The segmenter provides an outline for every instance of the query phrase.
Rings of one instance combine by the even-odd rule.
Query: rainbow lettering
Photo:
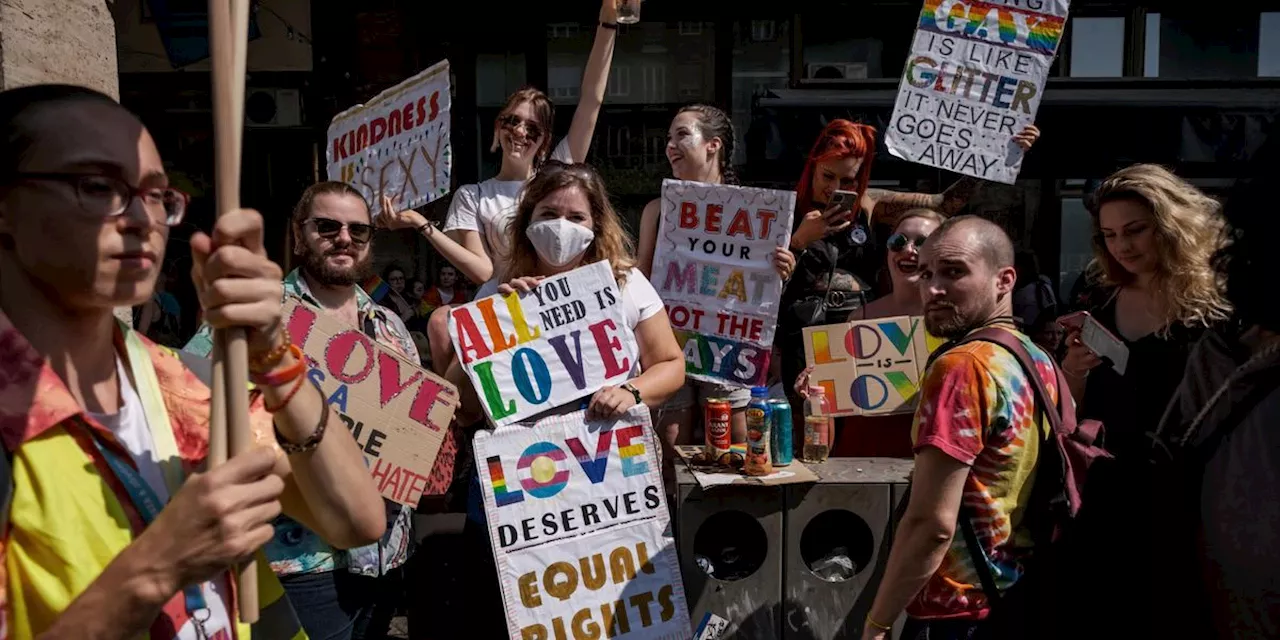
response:
[[[622,468],[624,477],[631,477],[647,473],[648,467],[645,459],[645,448],[643,443],[644,429],[640,426],[631,426],[617,431],[618,451],[622,461]]]
[[[709,376],[734,382],[746,386],[760,386],[766,383],[771,355],[771,349],[751,342],[740,342],[679,329],[674,329],[678,344],[683,345],[687,373]]]
[[[502,466],[500,457],[492,456],[486,459],[496,504],[500,507],[521,502],[525,499],[522,492],[518,490],[508,491],[504,472]]]
[[[1027,50],[1051,57],[1056,51],[1063,32],[1065,17],[1056,16],[1011,8],[1005,5],[988,3],[980,0],[925,0],[919,23],[920,29],[944,35],[955,36],[986,43]]]

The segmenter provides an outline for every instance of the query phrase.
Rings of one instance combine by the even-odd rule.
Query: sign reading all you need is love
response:
[[[476,434],[475,449],[489,531],[503,593],[508,631],[512,640],[546,640],[574,638],[618,638],[686,640],[692,635],[648,409],[640,404],[616,419],[587,421],[583,411],[545,419],[531,427],[513,426]]]
[[[387,499],[409,506],[418,506],[447,429],[458,406],[458,391],[452,384],[417,366],[358,330],[344,325],[327,314],[293,297],[288,297],[284,311],[288,330],[305,355],[311,380],[316,383],[352,434],[363,454],[380,492]]]
[[[788,245],[795,202],[794,192],[672,180],[662,182],[662,220],[653,262],[652,281],[664,303],[686,360],[686,371],[690,378],[747,387],[765,385],[783,284],[771,258],[776,247]]]
[[[449,318],[449,329],[454,348],[485,409],[495,426],[509,424],[584,397],[607,385],[620,385],[628,379],[639,358],[635,339],[623,316],[621,291],[608,261],[602,261],[542,280],[529,294],[498,294],[452,309]]]

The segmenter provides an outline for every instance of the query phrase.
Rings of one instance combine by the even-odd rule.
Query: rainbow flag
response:
[[[391,292],[389,285],[378,276],[374,275],[363,283],[362,287],[375,303],[381,303],[384,298]]]

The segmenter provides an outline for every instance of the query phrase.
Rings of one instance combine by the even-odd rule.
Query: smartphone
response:
[[[1127,365],[1128,349],[1124,342],[1114,335],[1086,311],[1080,311],[1061,317],[1057,321],[1060,325],[1066,328],[1079,331],[1081,342],[1091,351],[1100,358],[1109,363],[1118,374],[1124,375]]]
[[[842,211],[848,210],[852,210],[856,204],[858,199],[858,193],[854,191],[835,190],[831,199],[828,205],[828,209],[835,207]]]

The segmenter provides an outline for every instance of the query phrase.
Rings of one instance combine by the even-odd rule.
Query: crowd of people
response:
[[[651,276],[662,208],[657,199],[645,207],[634,235],[613,207],[605,181],[586,161],[604,95],[617,31],[614,1],[605,0],[568,136],[553,143],[554,104],[537,88],[515,92],[494,121],[492,151],[502,154],[498,176],[456,189],[444,224],[385,200],[376,222],[362,193],[341,182],[319,182],[303,192],[289,222],[297,268],[286,274],[265,255],[262,216],[247,210],[231,212],[191,240],[192,274],[204,325],[179,351],[173,350],[176,307],[159,283],[169,228],[181,222],[190,198],[169,186],[152,134],[118,102],[85,88],[45,85],[0,92],[0,361],[0,435],[6,454],[0,473],[0,638],[246,638],[230,567],[262,550],[261,617],[254,637],[379,638],[403,602],[406,563],[415,551],[411,509],[379,498],[351,435],[306,379],[305,360],[281,321],[282,302],[296,296],[458,385],[462,398],[417,511],[430,514],[464,505],[471,547],[464,563],[473,638],[508,637],[470,444],[475,431],[492,427],[452,352],[447,311],[476,297],[529,290],[541,279],[607,260],[621,289],[623,314],[641,353],[628,382],[557,410],[611,418],[640,403],[650,407],[669,473],[673,446],[696,441],[705,400],[728,398],[735,441],[744,441],[747,390],[686,379],[684,357]],[[839,118],[825,125],[798,175],[791,241],[761,259],[785,281],[770,383],[799,408],[810,388],[800,340],[804,327],[862,319],[921,315],[930,334],[947,340],[923,372],[916,413],[841,419],[830,434],[833,455],[914,458],[914,472],[875,599],[861,624],[864,638],[884,638],[904,612],[906,637],[923,640],[1010,637],[1280,637],[1279,440],[1270,417],[1280,411],[1280,308],[1266,288],[1271,270],[1269,196],[1280,140],[1259,152],[1257,176],[1243,181],[1226,207],[1164,167],[1138,164],[1109,175],[1090,197],[1095,259],[1075,297],[1059,302],[1032,254],[1019,253],[999,225],[962,213],[981,183],[965,176],[939,195],[870,189],[877,131]],[[214,329],[247,327],[256,449],[209,470],[207,355]],[[673,113],[666,150],[673,178],[734,185],[732,120],[718,107],[697,103]],[[444,261],[431,288],[395,264],[374,279],[372,239],[378,228],[412,231],[424,237]],[[1128,352],[1123,366],[1086,344],[1085,323],[1061,320],[1081,310]],[[1025,153],[1041,133],[1031,125],[1011,139]],[[112,316],[121,307],[137,307],[134,329]]]

